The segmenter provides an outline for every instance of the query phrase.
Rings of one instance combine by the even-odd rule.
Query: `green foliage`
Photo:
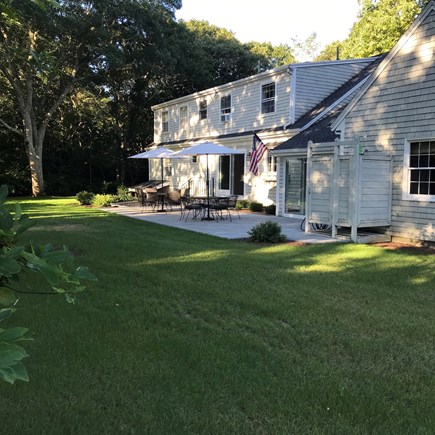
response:
[[[270,204],[272,205],[264,206],[264,212],[267,214],[271,215],[275,215],[276,213],[276,205],[274,204]]]
[[[256,201],[249,203],[249,209],[253,212],[263,212],[264,208],[263,204],[258,202],[254,202]]]
[[[95,194],[91,192],[85,191],[81,191],[76,194],[76,198],[78,202],[82,205],[91,205],[95,197]]]
[[[92,202],[92,205],[96,207],[106,207],[110,206],[111,203],[116,201],[116,197],[114,195],[104,194],[96,194]]]
[[[259,59],[259,72],[295,62],[295,58],[292,50],[289,45],[285,44],[281,44],[277,46],[273,46],[270,42],[257,42],[253,41],[245,44],[249,51],[257,56],[261,56],[264,60]]]
[[[68,302],[73,303],[75,294],[84,291],[86,287],[80,282],[84,280],[96,281],[96,277],[85,267],[75,267],[74,262],[74,257],[64,245],[61,249],[55,249],[51,244],[41,245],[32,242],[27,246],[17,245],[17,237],[35,224],[27,215],[22,213],[21,204],[16,204],[12,213],[5,204],[8,196],[8,188],[4,184],[0,188],[0,305],[7,308],[0,309],[0,322],[9,319],[15,309],[11,308],[17,303],[16,292],[34,294],[32,287],[33,281],[32,273],[38,273],[43,277],[51,289],[50,294],[63,294]],[[27,381],[28,377],[27,372],[21,361],[28,356],[25,350],[16,343],[30,339],[26,337],[27,329],[18,327],[0,329],[0,379],[10,383],[20,380]]]
[[[250,237],[251,241],[255,242],[264,243],[276,243],[283,242],[287,239],[284,234],[283,236],[281,227],[278,223],[271,221],[266,221],[266,222],[256,225],[251,229],[248,233]]]
[[[361,0],[358,20],[353,26],[347,39],[342,42],[340,49],[340,58],[344,59],[349,58],[361,58],[376,55],[387,52],[393,48],[393,47],[415,19],[428,0]],[[328,45],[327,50],[332,49]]]
[[[246,199],[240,199],[242,200],[238,200],[236,204],[236,208],[239,210],[245,209],[249,209],[250,205],[250,201]]]
[[[114,199],[117,202],[125,202],[134,200],[134,196],[129,192],[128,187],[127,187],[124,185],[120,185],[119,187],[118,185],[117,193]]]

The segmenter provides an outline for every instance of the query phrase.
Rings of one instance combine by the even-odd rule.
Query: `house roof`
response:
[[[157,143],[152,143],[151,145],[159,147],[159,146],[184,145],[190,145],[197,142],[206,140],[209,141],[242,137],[251,137],[254,133],[261,136],[263,134],[277,132],[281,131],[285,131],[284,125],[279,127],[266,129],[259,129],[236,133],[219,135],[214,136],[200,137],[179,140],[173,141],[168,141]]]
[[[300,118],[294,123],[287,126],[285,128],[300,130],[296,135],[276,147],[273,151],[280,151],[296,149],[307,148],[309,140],[315,143],[334,141],[337,137],[336,133],[330,128],[331,124],[341,113],[358,90],[367,80],[386,55],[374,56],[371,63],[316,106]]]
[[[425,7],[420,14],[409,28],[403,35],[392,49],[379,64],[373,73],[347,106],[334,121],[331,126],[331,128],[336,128],[359,101],[365,93],[393,59],[399,51],[406,43],[416,30],[431,12],[435,12],[435,1],[431,0]]]

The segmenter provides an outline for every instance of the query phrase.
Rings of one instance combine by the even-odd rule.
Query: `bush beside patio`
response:
[[[1,425],[8,434],[45,433],[250,433],[410,433],[435,433],[434,322],[435,256],[419,255],[362,245],[265,246],[235,242],[143,222],[79,206],[71,199],[24,200],[24,211],[37,217],[38,223],[26,237],[43,243],[66,244],[100,279],[70,307],[59,296],[23,296],[11,324],[27,326],[36,339],[26,345],[30,357],[26,361],[31,383],[0,384]]]

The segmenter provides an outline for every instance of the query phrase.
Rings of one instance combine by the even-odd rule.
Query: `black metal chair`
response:
[[[230,218],[231,222],[232,221],[231,216],[231,211],[233,211],[237,212],[237,214],[240,220],[240,216],[239,211],[237,207],[237,203],[238,195],[230,195],[228,203],[228,214]]]
[[[180,221],[186,213],[186,217],[185,220],[187,223],[187,219],[192,211],[193,217],[193,219],[195,219],[200,215],[202,214],[203,210],[203,204],[200,202],[194,200],[194,198],[189,197],[186,201],[184,207],[181,212]]]
[[[220,220],[219,219],[223,220],[224,218],[223,214],[226,210],[231,221],[231,215],[230,217],[228,206],[230,197],[223,197],[221,198],[213,198],[210,203],[210,209],[216,217],[216,221]]]

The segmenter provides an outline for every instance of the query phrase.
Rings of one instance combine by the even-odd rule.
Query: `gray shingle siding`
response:
[[[407,140],[418,139],[435,139],[435,12],[431,11],[409,37],[407,41],[347,115],[345,119],[345,136],[347,140],[359,138],[364,148],[371,150],[380,150],[390,153],[393,159],[392,225],[391,230],[392,235],[430,241],[435,241],[435,202],[402,200],[403,183],[404,145]]]

